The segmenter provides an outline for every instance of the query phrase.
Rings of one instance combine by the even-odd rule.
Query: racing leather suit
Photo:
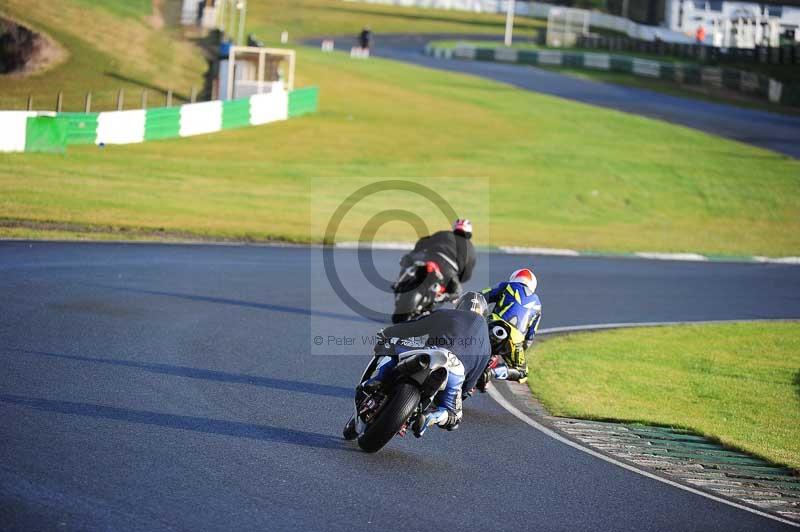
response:
[[[524,352],[531,347],[541,321],[542,305],[538,295],[529,291],[525,284],[514,282],[502,282],[494,288],[487,288],[481,292],[488,303],[494,303],[494,309],[490,315],[501,319],[517,330],[523,339],[521,343],[513,342],[509,353],[503,356],[504,363],[500,363],[492,369],[490,377],[502,380],[521,380],[527,376],[527,366]]]
[[[446,349],[452,353],[447,366],[449,376],[444,389],[439,392],[434,399],[435,409],[428,413],[426,425],[436,424],[443,428],[452,429],[456,428],[462,419],[462,390],[472,390],[490,359],[489,337],[486,324],[482,316],[469,311],[453,309],[441,309],[419,319],[387,327],[382,333],[385,338],[417,339],[424,345]],[[395,362],[385,361],[376,371],[372,378],[379,380]]]
[[[445,279],[445,286],[447,293],[457,297],[461,292],[461,284],[470,280],[476,263],[476,253],[472,242],[467,238],[450,231],[439,231],[429,236],[421,238],[416,244],[413,251],[403,256],[400,263],[402,267],[407,267],[415,260],[430,260],[438,264]]]

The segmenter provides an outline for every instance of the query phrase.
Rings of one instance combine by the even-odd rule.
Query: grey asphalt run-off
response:
[[[643,89],[582,79],[535,67],[480,61],[437,59],[423,54],[424,47],[430,41],[459,39],[470,40],[499,40],[499,36],[456,34],[377,34],[374,39],[373,55],[435,69],[474,75],[510,84],[519,88],[580,102],[662,120],[771,150],[800,159],[800,117],[675,96]],[[356,42],[354,37],[332,37],[338,49],[348,51]],[[318,46],[322,38],[305,40],[307,44]]]
[[[370,336],[382,325],[358,317],[331,294],[312,295],[310,277],[321,257],[317,248],[288,247],[25,243],[0,242],[0,529],[250,530],[455,529],[521,530],[780,530],[788,526],[630,472],[556,441],[515,418],[484,394],[466,402],[463,428],[454,432],[434,431],[420,440],[396,438],[377,455],[365,454],[339,436],[350,411],[352,389],[371,353],[366,346],[353,347],[348,356],[311,355],[310,337],[325,326],[341,333]],[[800,317],[800,267],[776,264],[699,263],[599,258],[538,257],[480,253],[473,289],[482,288],[483,279],[500,279],[521,265],[534,265],[539,275],[545,327],[617,322]],[[358,285],[360,275],[355,251],[343,249],[339,271],[345,283]],[[399,252],[375,251],[375,269],[388,279],[396,275]],[[370,304],[389,309],[390,297],[365,292]]]

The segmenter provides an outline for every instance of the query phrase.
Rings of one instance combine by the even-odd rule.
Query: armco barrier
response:
[[[430,43],[424,51],[427,55],[439,58],[493,61],[528,65],[563,66],[609,71],[632,74],[637,76],[719,88],[724,87],[744,93],[756,95],[773,103],[792,106],[800,106],[800,86],[786,85],[765,76],[739,70],[721,67],[705,67],[693,64],[664,62],[627,56],[593,52],[564,52],[553,50],[534,50],[518,49],[514,52],[505,47],[479,47],[469,44],[458,44],[453,48],[441,47]]]
[[[0,152],[60,152],[70,145],[93,144],[126,144],[211,133],[217,131],[264,124],[315,112],[318,108],[318,87],[310,87],[287,92],[277,91],[229,101],[212,101],[173,107],[94,113],[57,113],[14,111],[0,111]]]

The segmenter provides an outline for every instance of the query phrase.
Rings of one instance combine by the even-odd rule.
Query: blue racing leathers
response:
[[[510,347],[503,352],[503,360],[511,366],[511,371],[503,363],[494,370],[494,378],[518,380],[525,377],[527,370],[525,358],[525,352],[532,344],[540,323],[542,312],[542,305],[538,295],[530,291],[524,284],[515,282],[502,282],[494,288],[488,288],[481,291],[488,303],[493,303],[494,307],[489,319],[490,323],[493,319],[504,321],[513,328],[509,339]]]
[[[486,323],[480,315],[468,311],[452,309],[441,309],[419,319],[387,327],[383,332],[386,338],[417,338],[426,345],[446,349],[454,355],[448,362],[449,377],[444,389],[434,399],[439,411],[429,416],[430,423],[452,428],[459,423],[462,415],[461,408],[462,390],[472,390],[481,375],[489,360],[491,351]]]

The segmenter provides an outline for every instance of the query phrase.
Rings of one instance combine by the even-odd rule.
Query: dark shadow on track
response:
[[[305,393],[323,396],[351,399],[353,395],[353,389],[343,387],[307,382],[295,381],[265,377],[237,374],[205,369],[154,363],[146,363],[127,360],[97,358],[74,355],[25,350],[13,349],[11,350],[28,354],[85,362],[140,369],[153,373],[220,382],[251,385],[293,392]]]
[[[0,401],[49,412],[114,420],[196,432],[283,443],[311,447],[353,452],[357,452],[354,448],[348,447],[340,438],[328,435],[285,428],[197,417],[135,410],[90,404],[0,394]]]
[[[384,323],[378,320],[369,319],[362,316],[325,311],[319,311],[306,308],[246,301],[210,296],[133,288],[89,283],[80,283],[92,287],[151,295],[175,298],[193,301],[236,306],[285,313],[298,314],[343,320],[364,323]]]

